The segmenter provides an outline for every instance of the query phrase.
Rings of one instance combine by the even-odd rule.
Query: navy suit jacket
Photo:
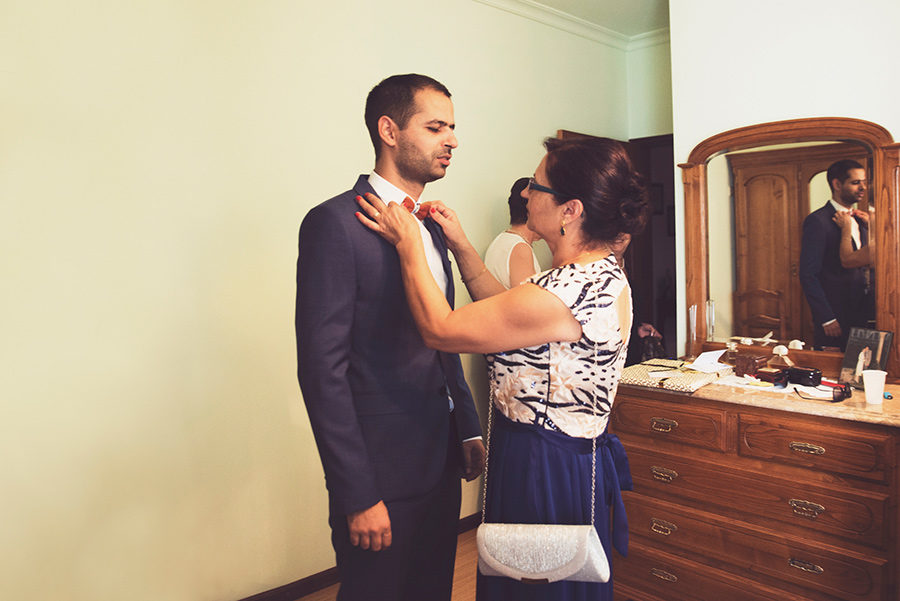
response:
[[[300,229],[297,277],[296,326],[299,381],[324,469],[332,514],[345,514],[370,507],[380,500],[388,501],[420,495],[435,487],[446,465],[450,419],[447,392],[452,396],[457,434],[460,441],[482,435],[472,396],[465,382],[459,356],[427,349],[416,327],[406,301],[396,248],[358,222],[356,196],[374,192],[363,174],[352,189],[318,205],[305,216]],[[425,223],[441,252],[449,283],[448,301],[453,304],[453,279],[441,228],[429,218]],[[452,459],[461,462],[461,454]]]
[[[845,269],[841,264],[839,251],[841,232],[840,228],[832,219],[836,212],[830,202],[810,214],[804,219],[799,269],[800,281],[811,310],[817,337],[816,346],[823,344],[822,324],[836,318],[841,326],[845,341],[850,326],[866,326],[866,285],[864,268]],[[859,220],[860,238],[863,245],[867,244],[867,225]]]

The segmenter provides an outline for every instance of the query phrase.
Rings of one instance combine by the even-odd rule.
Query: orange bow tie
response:
[[[424,202],[420,204],[418,209],[416,212],[416,203],[408,196],[402,201],[401,205],[416,216],[420,220],[424,220],[428,214],[431,202]]]

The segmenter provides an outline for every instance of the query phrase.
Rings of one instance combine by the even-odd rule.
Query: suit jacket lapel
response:
[[[447,248],[442,229],[432,218],[427,218],[422,222],[429,232],[441,257],[442,265],[448,281],[446,296],[451,308],[454,306],[455,294],[453,276]]]
[[[364,175],[360,175],[353,189],[359,196],[363,196],[368,193],[375,195],[375,191],[369,183],[368,180],[368,176]]]

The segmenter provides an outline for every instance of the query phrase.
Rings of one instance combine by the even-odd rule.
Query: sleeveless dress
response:
[[[552,343],[488,355],[494,408],[490,445],[486,507],[486,522],[584,524],[591,522],[591,439],[597,438],[595,513],[595,527],[611,564],[611,546],[625,556],[628,542],[627,522],[620,491],[632,489],[626,453],[615,435],[604,432],[626,356],[631,323],[620,329],[617,299],[625,291],[622,301],[630,303],[630,289],[624,274],[611,256],[587,265],[568,264],[533,276],[527,280],[558,296],[582,325],[583,337],[575,342]],[[511,579],[478,575],[477,596],[478,601],[595,601],[612,599],[612,579],[607,583],[560,582],[549,584],[523,584]]]
[[[489,272],[493,274],[507,289],[511,288],[509,261],[513,248],[518,244],[527,243],[524,238],[512,232],[504,231],[495,238],[489,246],[484,255],[484,262]],[[542,271],[533,250],[531,251],[532,258],[535,273]]]

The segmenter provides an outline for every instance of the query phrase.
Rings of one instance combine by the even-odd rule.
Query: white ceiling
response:
[[[540,5],[564,13],[592,24],[613,31],[629,38],[639,35],[669,28],[668,0],[532,0],[529,4]]]

